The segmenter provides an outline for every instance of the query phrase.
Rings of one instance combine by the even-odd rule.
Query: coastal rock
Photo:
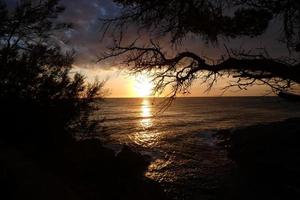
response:
[[[37,160],[37,157],[30,157],[26,158],[17,148],[13,148],[3,142],[2,147],[7,146],[0,154],[1,189],[5,189],[2,193],[9,199],[20,199],[20,197],[34,199],[57,199],[74,200],[78,199],[91,200],[97,200],[101,199],[108,200],[137,200],[141,199],[150,200],[154,199],[161,200],[165,200],[166,197],[159,184],[144,177],[143,173],[146,168],[148,163],[140,153],[135,152],[128,147],[124,147],[121,152],[116,155],[114,151],[108,148],[104,147],[100,141],[96,139],[89,139],[85,140],[79,141],[66,145],[65,150],[60,154],[48,152],[47,155],[51,155],[51,160],[46,157],[40,157],[44,160]]]
[[[142,176],[145,171],[147,167],[150,163],[149,162],[145,160],[144,156],[139,153],[132,150],[128,147],[129,146],[124,145],[121,151],[116,155],[117,163],[119,167],[119,169],[123,175],[131,177]]]
[[[226,134],[229,132],[220,132],[226,139],[226,149],[228,150],[229,156],[235,163],[236,167],[228,181],[226,193],[222,199],[275,199],[279,200],[288,199],[300,199],[300,148],[299,144],[300,138],[300,119],[290,119],[281,122],[277,122],[252,126],[235,130],[230,134]]]

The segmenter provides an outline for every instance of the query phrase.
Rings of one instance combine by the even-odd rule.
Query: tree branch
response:
[[[131,67],[130,70],[134,72],[134,73],[147,72],[152,76],[156,92],[161,93],[166,87],[171,86],[172,93],[170,96],[174,97],[178,93],[187,93],[189,88],[194,80],[197,78],[202,78],[204,83],[208,83],[208,91],[213,85],[218,77],[227,74],[237,79],[236,84],[228,85],[231,87],[235,86],[243,89],[258,82],[264,83],[273,89],[282,90],[290,87],[291,83],[300,84],[300,67],[299,63],[295,64],[289,64],[279,60],[268,58],[262,55],[255,55],[239,54],[239,57],[233,57],[232,55],[216,64],[208,64],[206,60],[194,53],[186,51],[178,53],[175,57],[167,57],[166,54],[159,46],[152,43],[151,46],[138,47],[133,44],[125,47],[121,46],[116,46],[110,49],[110,52],[99,58],[99,61],[115,57],[124,56],[123,63]]]

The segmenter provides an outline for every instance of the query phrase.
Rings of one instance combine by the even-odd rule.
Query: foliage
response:
[[[235,86],[245,90],[249,85],[258,84],[267,85],[276,91],[281,90],[287,90],[300,82],[299,58],[294,56],[282,59],[272,58],[264,49],[254,53],[243,49],[237,51],[229,49],[225,46],[228,55],[222,55],[220,59],[212,61],[194,52],[185,51],[181,52],[177,51],[177,55],[170,55],[153,38],[149,43],[142,40],[143,44],[136,42],[122,44],[123,34],[128,26],[134,25],[139,30],[148,30],[156,36],[171,36],[170,42],[180,46],[182,40],[192,35],[200,37],[209,43],[217,43],[222,39],[230,40],[234,38],[245,37],[256,37],[262,35],[270,25],[270,21],[276,21],[283,31],[283,35],[279,33],[277,38],[286,44],[289,52],[298,55],[300,40],[300,1],[292,0],[285,1],[279,0],[253,0],[249,1],[239,0],[222,1],[210,0],[166,0],[162,1],[156,0],[115,0],[122,8],[121,15],[111,19],[104,19],[104,31],[110,30],[120,35],[120,39],[109,50],[100,57],[99,61],[118,56],[122,57],[125,64],[132,66],[131,70],[138,73],[147,72],[153,75],[153,79],[156,84],[156,91],[160,92],[170,85],[172,89],[169,96],[174,97],[178,93],[186,93],[194,80],[201,79],[208,84],[209,90],[219,77],[225,76],[234,77],[234,82],[223,89]]]
[[[72,75],[72,66],[74,59],[74,52],[66,49],[57,35],[62,32],[68,30],[72,24],[62,23],[58,23],[57,17],[63,12],[64,8],[59,5],[57,0],[30,1],[22,1],[13,9],[8,9],[2,1],[0,8],[0,14],[2,18],[0,25],[0,92],[1,108],[6,118],[4,124],[13,132],[30,132],[26,136],[31,139],[42,132],[46,135],[55,134],[55,140],[59,140],[63,138],[63,134],[71,134],[67,130],[71,127],[74,129],[80,125],[87,123],[87,117],[83,118],[82,113],[88,114],[87,110],[91,109],[90,104],[94,98],[99,97],[104,83],[96,82],[93,84],[86,84],[83,76],[77,73]],[[17,137],[24,138],[25,136],[11,136],[15,140]],[[18,123],[21,127],[13,126]],[[35,136],[29,137],[30,133]],[[85,122],[81,119],[86,119]]]

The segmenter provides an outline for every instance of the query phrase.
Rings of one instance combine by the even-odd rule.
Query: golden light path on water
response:
[[[145,98],[147,99],[143,99],[140,110],[140,115],[141,119],[139,121],[137,125],[139,126],[141,131],[138,131],[138,132],[131,135],[130,139],[136,144],[144,148],[148,149],[158,147],[159,143],[163,136],[163,133],[159,131],[155,128],[154,119],[154,109],[149,99]],[[151,179],[156,180],[164,179],[165,181],[169,180],[168,181],[172,182],[173,176],[172,174],[165,172],[162,177],[162,175],[163,174],[159,173],[159,170],[164,168],[171,164],[170,160],[160,159],[154,159],[148,167],[148,169],[145,174],[145,176]]]
[[[141,115],[142,119],[140,120],[140,124],[142,128],[146,129],[152,127],[153,125],[151,117],[152,117],[152,107],[151,109],[149,101],[148,99],[144,99],[142,103],[141,110]]]
[[[140,118],[138,126],[140,127],[140,131],[137,132],[130,136],[130,139],[135,143],[140,146],[148,148],[154,146],[159,142],[161,133],[156,130],[153,124],[153,109],[149,99],[143,99],[143,101],[141,105],[140,114],[141,120]]]

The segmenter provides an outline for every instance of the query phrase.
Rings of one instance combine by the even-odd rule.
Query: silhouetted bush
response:
[[[22,1],[13,9],[7,9],[2,1],[0,8],[0,14],[3,19],[0,24],[0,104],[1,112],[3,117],[2,126],[8,131],[2,132],[1,137],[8,140],[25,144],[26,142],[44,147],[51,145],[58,145],[64,143],[71,139],[75,130],[85,125],[86,130],[89,128],[87,117],[91,101],[100,94],[103,83],[86,84],[82,75],[75,73],[72,77],[70,72],[74,61],[74,52],[65,50],[66,47],[59,45],[62,43],[56,34],[66,30],[72,26],[66,23],[56,23],[55,20],[64,9],[58,5],[58,1],[54,0],[47,1]]]

